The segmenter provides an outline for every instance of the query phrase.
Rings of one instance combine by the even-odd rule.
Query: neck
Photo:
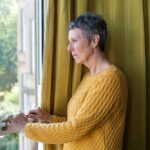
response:
[[[98,49],[97,51],[95,51],[91,57],[90,57],[88,61],[85,65],[89,68],[90,72],[91,77],[92,76],[99,72],[103,71],[104,70],[111,65],[110,64],[110,63],[106,58],[104,53],[99,51]]]

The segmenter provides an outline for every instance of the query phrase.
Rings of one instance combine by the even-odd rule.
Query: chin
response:
[[[83,64],[82,61],[76,60],[75,59],[76,64]]]
[[[77,64],[79,64],[81,63],[75,60],[76,65]]]

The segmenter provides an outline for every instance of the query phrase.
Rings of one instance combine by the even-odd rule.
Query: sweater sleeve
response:
[[[28,123],[25,127],[24,131],[25,131],[26,136],[33,140],[38,141],[45,143],[52,144],[59,144],[73,141],[78,139],[82,136],[86,135],[94,128],[98,125],[101,125],[107,121],[108,117],[111,115],[114,110],[116,103],[118,103],[120,95],[120,82],[116,76],[111,74],[111,76],[104,76],[101,80],[95,81],[93,82],[95,82],[90,88],[85,98],[83,103],[76,116],[76,117],[69,121],[64,122],[60,123],[45,124],[35,123]]]
[[[53,122],[51,123],[56,123],[65,122],[67,120],[65,119],[67,118],[54,115],[50,115],[52,116],[52,120],[49,120]]]

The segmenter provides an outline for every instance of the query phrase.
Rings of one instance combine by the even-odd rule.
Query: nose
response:
[[[72,51],[72,47],[70,43],[69,42],[67,49],[70,53]]]

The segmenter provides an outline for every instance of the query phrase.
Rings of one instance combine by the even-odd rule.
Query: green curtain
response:
[[[143,150],[150,149],[150,102],[147,100],[150,99],[150,27],[150,0],[49,0],[48,7],[46,27],[45,38],[44,64],[43,71],[42,100],[42,107],[47,111],[54,115],[65,116],[66,112],[67,104],[86,70],[83,66],[75,64],[69,53],[66,51],[68,38],[67,26],[70,21],[82,13],[87,11],[94,12],[103,16],[106,20],[108,24],[108,37],[106,49],[108,58],[123,70],[126,75],[127,79],[129,94],[127,111],[125,135],[124,138],[124,150]],[[45,150],[62,150],[62,145],[45,145]]]

